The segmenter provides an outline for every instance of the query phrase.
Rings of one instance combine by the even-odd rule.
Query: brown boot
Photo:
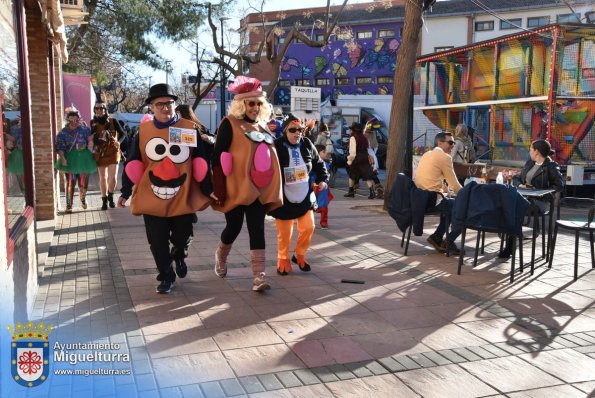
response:
[[[265,272],[265,249],[256,249],[251,251],[251,258],[253,275],[254,277],[252,291],[262,292],[271,288],[267,281]]]
[[[216,275],[222,278],[226,276],[227,272],[227,258],[230,251],[232,247],[232,244],[225,244],[220,241],[217,247],[215,254],[215,271]]]

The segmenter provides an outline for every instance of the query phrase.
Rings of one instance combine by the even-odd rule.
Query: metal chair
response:
[[[443,205],[440,210],[432,211],[426,211],[423,216],[432,215],[439,215],[439,218],[446,217],[446,229],[445,236],[448,236],[449,233],[450,215],[445,213],[445,208]],[[401,241],[401,247],[405,244],[404,256],[407,256],[411,233],[413,225],[414,224],[410,224],[406,230],[403,233]],[[449,247],[447,247],[446,256],[450,256],[450,252]],[[446,197],[441,193],[437,193],[442,197],[442,201]],[[406,235],[406,240],[404,239]]]
[[[574,280],[577,280],[578,276],[578,257],[579,237],[581,232],[588,232],[590,245],[592,268],[595,268],[595,255],[594,240],[595,224],[593,221],[595,214],[595,202],[593,199],[568,197],[561,199],[561,204],[567,204],[572,202],[585,204],[586,203],[592,204],[590,205],[588,212],[587,222],[582,221],[562,220],[556,220],[551,244],[548,268],[552,268],[553,259],[558,232],[558,228],[562,228],[574,232],[575,239],[574,252]]]

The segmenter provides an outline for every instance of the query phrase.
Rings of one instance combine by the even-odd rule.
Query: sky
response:
[[[160,50],[160,54],[163,58],[171,60],[172,71],[168,77],[170,83],[172,79],[180,79],[181,75],[187,71],[195,73],[196,69],[189,53],[182,47],[189,47],[186,45],[181,47],[179,44],[170,42],[162,46]],[[326,0],[267,0],[265,4],[265,11],[297,9],[326,6]],[[145,74],[151,76],[150,85],[166,81],[165,71],[151,70],[146,70]],[[238,15],[236,16],[230,16],[230,20],[226,22],[226,28],[238,29],[239,25],[239,20],[242,16]],[[350,0],[348,4],[371,2],[373,0]],[[238,9],[245,8],[246,1],[238,0]],[[332,0],[330,5],[340,5],[342,0]],[[211,41],[211,36],[203,37],[205,44]],[[252,0],[252,4],[257,4],[259,0]]]

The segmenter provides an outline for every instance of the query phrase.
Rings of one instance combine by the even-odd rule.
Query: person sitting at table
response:
[[[437,192],[445,192],[444,179],[448,184],[448,188],[456,193],[463,188],[458,181],[453,166],[453,160],[451,156],[451,152],[455,143],[451,133],[447,132],[439,132],[435,138],[435,148],[431,151],[425,153],[421,158],[416,171],[414,182],[417,188],[428,191]],[[428,241],[439,253],[444,253],[448,251],[454,255],[459,255],[460,251],[454,242],[461,232],[460,229],[451,230],[445,240],[443,238],[446,231],[446,217],[441,217],[439,224],[434,233],[428,237]],[[450,214],[452,211],[454,199],[450,198],[443,199],[437,193],[435,202],[430,204],[429,210],[433,210],[442,209],[442,206],[447,206],[445,214]]]
[[[564,181],[558,163],[552,160],[550,156],[554,154],[550,143],[547,140],[539,139],[532,142],[529,151],[530,158],[525,164],[517,181],[518,187],[523,188],[548,189],[555,189],[556,193],[562,192],[564,185]],[[541,200],[534,200],[527,211],[537,210],[539,214],[545,211],[549,207],[549,203]],[[501,258],[509,258],[511,255],[512,241],[513,237],[508,237],[505,248],[497,256]],[[536,228],[539,229],[538,223]]]

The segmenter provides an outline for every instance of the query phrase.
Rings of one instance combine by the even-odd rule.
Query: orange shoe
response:
[[[292,271],[291,263],[289,259],[278,259],[277,269],[277,273],[280,275],[288,275],[288,273]]]

